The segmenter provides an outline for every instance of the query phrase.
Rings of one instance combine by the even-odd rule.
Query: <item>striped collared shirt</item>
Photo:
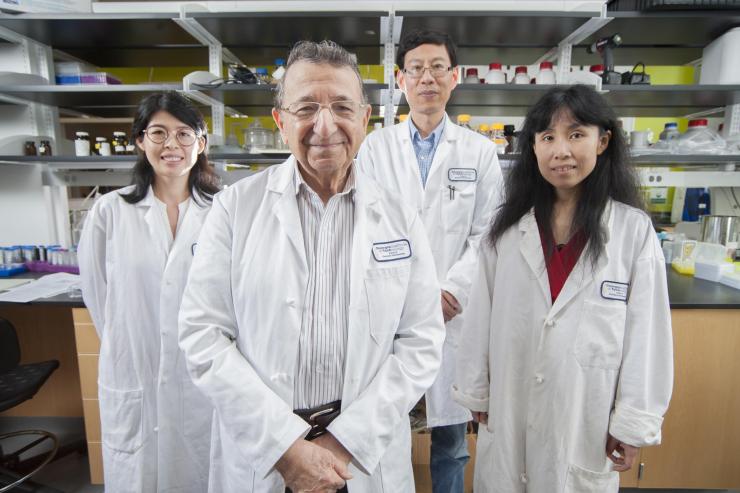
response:
[[[296,163],[295,176],[296,195],[308,265],[308,283],[300,331],[297,371],[294,390],[294,409],[309,409],[341,399],[343,383],[348,329],[349,287],[352,241],[354,226],[354,191],[355,185],[354,162],[343,191],[333,196],[325,205],[316,192],[305,183]]]

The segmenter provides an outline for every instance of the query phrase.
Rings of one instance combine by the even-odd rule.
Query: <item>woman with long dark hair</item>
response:
[[[79,246],[79,254],[83,296],[101,340],[98,386],[106,490],[118,492],[202,492],[207,490],[212,406],[190,381],[178,344],[178,310],[200,230],[214,195],[219,189],[219,181],[207,159],[207,129],[202,116],[184,97],[174,92],[151,94],[139,105],[132,132],[138,151],[132,186],[101,196],[88,215]]]
[[[480,424],[475,478],[476,492],[544,491],[617,493],[619,485],[618,472],[632,467],[639,448],[659,443],[662,417],[667,408],[672,388],[672,341],[664,259],[649,217],[641,210],[638,185],[614,111],[593,89],[583,86],[552,88],[529,110],[519,139],[519,158],[508,176],[505,201],[495,216],[487,243],[481,246],[480,269],[469,307],[459,354],[455,399],[470,410]]]

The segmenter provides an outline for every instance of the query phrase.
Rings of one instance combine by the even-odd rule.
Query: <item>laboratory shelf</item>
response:
[[[109,14],[34,14],[0,15],[1,26],[97,66],[208,66],[208,49],[174,21],[180,17],[174,13],[153,13]],[[358,55],[359,63],[377,63],[379,57],[381,17],[389,14],[384,11],[285,12],[239,12],[188,12],[185,17],[196,21],[233,53],[247,63],[261,65],[274,63],[274,58],[286,58],[291,46],[302,39],[330,39],[336,41]]]
[[[679,117],[740,103],[740,85],[672,85],[636,86],[603,86],[604,96],[620,116],[631,117]],[[453,91],[447,110],[452,114],[466,113],[490,116],[524,116],[530,105],[547,92],[552,86],[546,85],[491,85],[461,84]],[[408,106],[402,98],[399,112],[408,112]],[[722,110],[716,112],[721,115]]]
[[[273,103],[275,85],[227,84],[223,84],[217,87],[201,86],[191,86],[191,89],[196,89],[216,100],[222,102],[233,109],[249,115],[257,113],[269,116]],[[382,92],[387,89],[387,84],[363,84],[370,102],[374,107],[375,114],[378,110],[378,106],[382,103]]]
[[[128,66],[208,66],[208,50],[172,20],[177,14],[140,13],[132,14],[56,14],[32,14],[0,15],[0,26],[66,53],[97,66],[117,67]]]
[[[600,16],[598,11],[570,12],[462,10],[433,11],[427,10],[400,10],[394,14],[398,17],[402,17],[401,37],[414,29],[433,29],[449,33],[459,47],[458,62],[466,64],[487,64],[492,61],[508,64],[528,64],[532,63],[583,25],[591,18]]]
[[[55,169],[108,169],[125,168],[134,162],[137,157],[132,155],[116,156],[25,156],[0,155],[0,163],[17,164],[29,163],[36,164],[45,164]],[[632,156],[632,162],[639,166],[667,166],[674,167],[693,166],[699,169],[703,169],[730,164],[740,163],[740,155],[679,155],[640,154]],[[277,164],[283,162],[290,154],[289,150],[279,153],[271,152],[266,154],[209,152],[209,158],[210,162],[260,164]],[[498,158],[501,163],[513,164],[520,154],[499,154]]]
[[[359,64],[376,64],[381,57],[379,49],[382,45],[381,36],[381,17],[388,16],[388,12],[380,11],[340,11],[326,12],[315,11],[311,12],[256,12],[188,13],[186,17],[194,19],[236,56],[250,65],[273,65],[275,57],[286,59],[291,46],[302,40],[333,40],[357,55]]]
[[[632,154],[631,159],[632,163],[640,167],[672,167],[683,168],[687,167],[691,169],[701,170],[705,170],[718,167],[723,167],[729,164],[740,164],[740,154],[728,155],[693,155],[677,154],[673,155],[665,154]],[[499,154],[498,157],[503,167],[503,162],[508,166],[513,166],[514,162],[519,158],[519,154],[511,153],[513,154]]]
[[[154,92],[174,90],[182,90],[182,85],[178,83],[171,84],[141,84],[95,85],[0,85],[0,93],[32,102],[50,105],[98,117],[111,117],[132,116],[136,108],[142,99],[149,94]]]
[[[736,164],[740,164],[740,155],[736,154],[732,155],[681,155],[659,154],[636,154],[631,157],[633,163],[637,165],[666,166],[673,166],[694,165],[698,167],[703,167],[715,165]]]
[[[133,155],[113,156],[22,156],[0,155],[0,164],[45,164],[49,169],[86,170],[117,169],[130,169],[137,158]],[[213,162],[258,164],[277,164],[283,162],[290,153],[287,151],[282,154],[218,153],[209,153],[209,161]]]
[[[740,103],[740,85],[656,85],[652,86],[638,85],[604,86],[605,96],[620,116],[651,117],[659,117],[682,116]]]
[[[607,11],[607,17],[613,18],[610,22],[585,39],[573,49],[572,62],[581,65],[599,63],[600,56],[587,53],[585,48],[599,39],[617,33],[621,35],[624,44],[614,50],[615,65],[632,65],[640,60],[649,65],[683,65],[701,58],[703,48],[723,33],[740,24],[740,8],[735,10],[704,10],[647,12],[639,11]]]

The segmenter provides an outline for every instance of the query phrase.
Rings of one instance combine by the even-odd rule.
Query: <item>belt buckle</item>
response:
[[[334,412],[336,410],[332,407],[325,409],[314,413],[309,416],[309,421],[313,421],[318,417]]]

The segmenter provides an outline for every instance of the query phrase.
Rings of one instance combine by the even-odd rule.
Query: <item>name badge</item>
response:
[[[191,245],[191,252],[193,256],[194,256],[197,244],[197,242]]]
[[[378,262],[386,262],[411,258],[411,247],[409,241],[405,239],[395,241],[374,243],[372,249],[373,258]]]
[[[477,182],[477,170],[474,168],[449,168],[448,171],[448,177],[449,181],[464,182]]]
[[[601,294],[602,298],[607,299],[621,301],[628,301],[629,284],[611,281],[603,281],[601,287]]]

